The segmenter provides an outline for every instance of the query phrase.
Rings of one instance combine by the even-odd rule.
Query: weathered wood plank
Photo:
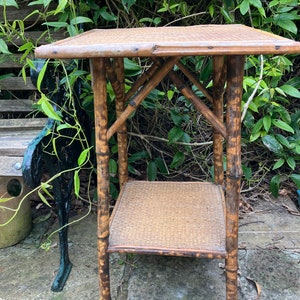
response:
[[[47,118],[22,118],[20,119],[0,119],[0,130],[11,131],[17,131],[21,129],[35,129],[39,130],[43,128],[47,122]]]
[[[20,63],[20,61],[22,54],[10,54],[4,55],[6,54],[2,54],[0,58],[0,68],[3,69],[11,69],[18,68],[18,69],[22,68],[23,64]],[[32,57],[29,58],[33,58],[33,55]]]
[[[32,83],[30,78],[27,78],[25,83],[22,77],[11,77],[7,78],[0,80],[0,89],[3,90],[15,90],[13,91],[20,90],[27,90],[25,91],[32,90],[37,90],[37,89]]]
[[[21,130],[23,131],[7,132],[0,132],[0,155],[3,156],[23,156],[26,149],[31,141],[39,134],[40,130]]]
[[[22,171],[21,167],[23,159],[23,156],[0,156],[0,166],[1,164],[0,172],[0,176],[12,176],[21,177],[22,175]]]
[[[33,111],[33,107],[34,101],[26,99],[4,99],[6,100],[0,99],[0,112],[29,112]]]

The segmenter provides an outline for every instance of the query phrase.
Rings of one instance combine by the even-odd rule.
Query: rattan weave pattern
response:
[[[300,43],[266,32],[258,30],[239,24],[232,24],[228,25],[203,25],[187,26],[151,27],[111,29],[95,29],[84,33],[77,36],[59,41],[49,45],[40,46],[35,52],[37,57],[57,58],[96,57],[146,56],[187,55],[246,54],[267,54],[293,53],[299,51],[300,47]]]
[[[187,182],[161,182],[129,181],[123,188],[120,195],[118,204],[113,213],[110,228],[109,251],[119,251],[149,253],[156,252],[173,255],[197,256],[200,252],[203,257],[206,254],[218,254],[222,256],[226,256],[225,245],[225,224],[224,199],[221,187],[211,183]]]

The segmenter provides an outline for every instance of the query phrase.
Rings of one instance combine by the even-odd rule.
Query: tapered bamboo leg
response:
[[[113,65],[110,60],[106,59],[106,68],[107,76],[112,86],[113,90],[115,94],[116,114],[117,120],[125,109],[125,94],[124,65],[123,58],[116,58]],[[119,178],[120,188],[128,179],[128,169],[127,146],[127,132],[126,121],[117,129],[118,152],[119,164],[118,162],[119,170]]]
[[[119,169],[119,177],[120,187],[122,187],[124,183],[128,180],[128,166],[127,143],[127,130],[126,123],[122,124],[117,131],[118,147]],[[124,66],[123,59],[118,57],[115,61],[115,68],[117,79],[119,83],[120,87],[120,91],[123,93],[118,96],[120,97],[116,97],[116,113],[117,119],[125,109],[125,99]]]
[[[242,89],[243,75],[245,56],[228,56],[227,61],[227,108],[226,121],[228,138],[227,136],[227,161],[226,184],[226,235],[227,237],[226,244],[228,255],[226,262],[226,300],[233,300],[237,299],[237,282],[238,260],[238,223],[239,203],[241,168],[241,105]]]
[[[214,56],[213,59],[213,111],[218,120],[223,123],[223,102],[224,87],[226,79],[226,73],[227,69],[224,63],[224,56]],[[221,134],[216,130],[214,130],[213,139],[214,166],[214,180],[216,184],[222,185],[224,182],[223,157],[223,138]]]
[[[97,173],[97,184],[98,200],[97,223],[98,253],[99,280],[100,294],[100,300],[110,300],[111,298],[110,294],[109,273],[109,259],[107,251],[109,232],[109,170],[108,166],[109,160],[109,150],[107,138],[107,125],[108,119],[106,97],[106,83],[105,60],[103,58],[91,59],[91,70],[93,81],[95,123],[96,145]]]

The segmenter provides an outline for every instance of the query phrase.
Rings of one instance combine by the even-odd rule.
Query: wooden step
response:
[[[31,112],[33,111],[33,107],[34,101],[26,99],[6,99],[4,100],[0,99],[0,112],[10,112],[14,113],[27,112]]]
[[[0,119],[0,132],[4,132],[2,133],[4,134],[9,131],[15,131],[19,132],[19,131],[32,129],[35,130],[40,130],[45,126],[48,119],[46,118],[22,118],[18,119]]]

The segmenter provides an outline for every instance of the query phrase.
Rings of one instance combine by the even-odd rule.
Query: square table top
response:
[[[73,37],[67,38],[48,45],[42,45],[35,50],[36,57],[45,58],[85,58],[108,57],[122,57],[167,56],[208,55],[236,55],[259,54],[283,54],[300,53],[300,43],[274,34],[238,24],[233,24],[229,25],[207,25],[160,27],[149,27],[114,29],[97,29],[91,30]]]

